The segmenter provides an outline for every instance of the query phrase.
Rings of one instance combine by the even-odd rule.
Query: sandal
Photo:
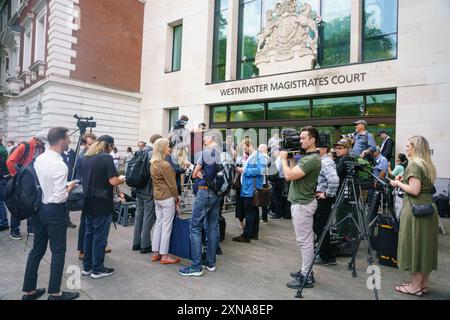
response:
[[[412,295],[418,297],[423,297],[424,293],[423,295],[422,289],[416,292],[410,292],[407,288],[406,286],[402,285],[398,286],[395,289],[397,292],[409,295]]]
[[[423,287],[422,289],[422,293],[424,294],[428,294],[428,287]],[[404,283],[399,286],[401,286],[405,287],[406,286],[410,286],[411,284],[411,282],[407,283]]]

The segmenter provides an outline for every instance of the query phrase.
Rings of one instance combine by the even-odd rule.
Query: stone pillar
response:
[[[363,0],[352,0],[351,19],[351,30],[350,53],[350,63],[356,63],[361,62],[362,58],[362,47],[363,29],[362,31],[363,25]]]
[[[228,28],[227,41],[226,64],[226,71],[225,80],[236,80],[237,62],[238,34],[239,16],[239,0],[229,0],[228,19]]]

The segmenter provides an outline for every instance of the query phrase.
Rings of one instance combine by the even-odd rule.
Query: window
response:
[[[382,124],[394,127],[396,114],[396,92],[376,92],[350,96],[341,96],[314,98],[306,98],[294,100],[266,101],[242,104],[212,106],[210,110],[211,128],[242,128],[244,121],[247,128],[260,128],[270,123],[272,128],[301,127],[308,125],[312,125],[323,128],[323,132],[335,135],[338,139],[341,130],[354,130],[353,122],[360,119],[365,119],[370,124],[377,124],[377,128]],[[340,132],[337,128],[342,127]]]
[[[366,96],[366,109],[365,116],[395,116],[396,112],[396,95],[392,93],[387,94],[370,94]]]
[[[45,61],[45,52],[46,46],[45,48],[46,26],[46,15],[44,14],[40,14],[36,22],[36,40],[35,47],[36,45],[35,52],[35,61]]]
[[[321,12],[322,22],[319,27],[319,34],[320,38],[318,54],[318,62],[321,67],[333,66],[347,64],[350,62],[350,49],[351,27],[351,0],[321,0]]]
[[[212,108],[212,122],[218,123],[227,121],[227,107],[225,106],[218,106]]]
[[[230,121],[247,121],[264,120],[264,106],[263,102],[258,104],[235,105],[230,106]]]
[[[173,109],[169,110],[169,128],[173,128],[175,121],[178,119],[179,115],[179,109],[177,108],[178,109]]]
[[[27,28],[25,28],[24,36],[24,40],[23,61],[23,66],[22,71],[27,71],[31,64],[32,41],[32,32],[31,23]]]
[[[247,79],[258,75],[258,70],[254,64],[257,48],[257,35],[261,29],[261,0],[248,1],[246,2],[241,0],[240,11],[239,41],[238,54],[238,71],[237,75],[238,79]]]
[[[306,100],[292,101],[277,102],[273,102],[268,104],[268,119],[270,120],[293,119],[310,118],[311,114],[310,99]]]
[[[397,58],[397,11],[398,5],[397,0],[364,0],[364,7],[363,52],[363,61],[377,61]]]
[[[212,81],[216,82],[225,81],[226,59],[227,44],[228,22],[228,0],[216,0],[215,5],[215,15],[214,36],[213,59],[213,66]]]
[[[172,64],[171,71],[178,71],[181,69],[181,65],[182,43],[182,25],[178,25],[178,26],[173,27],[173,36],[172,57]]]
[[[356,117],[364,115],[364,103],[363,96],[354,96],[352,97],[324,98],[316,99],[313,100],[313,118],[327,118],[350,117]]]

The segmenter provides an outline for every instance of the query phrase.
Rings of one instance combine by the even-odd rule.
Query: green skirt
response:
[[[416,218],[412,213],[411,205],[405,201],[401,212],[400,221],[399,239],[398,244],[398,269],[405,271],[426,273],[428,274],[437,269],[438,257],[438,231],[439,219],[436,206],[434,215],[426,217]]]

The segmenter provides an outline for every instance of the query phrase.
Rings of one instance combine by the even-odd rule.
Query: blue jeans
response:
[[[194,203],[191,221],[190,239],[191,247],[192,267],[196,269],[202,269],[202,263],[201,259],[202,253],[202,231],[203,230],[205,218],[208,226],[207,233],[206,263],[209,265],[215,265],[216,261],[216,254],[219,237],[218,231],[220,202],[220,197],[210,190],[199,190]]]
[[[9,226],[7,214],[5,203],[4,201],[0,201],[0,227],[7,227]]]
[[[11,222],[10,229],[11,227],[11,232],[20,232],[20,221],[11,216]],[[34,231],[33,216],[27,219],[27,232],[30,233]]]
[[[104,265],[105,249],[107,245],[107,241],[109,234],[110,227],[112,219],[112,215],[108,215],[94,216],[86,214],[85,217],[86,228],[84,246],[84,257],[83,266],[85,271],[93,270],[94,273],[103,272],[105,268]]]
[[[50,244],[50,249],[52,254],[51,259],[50,274],[48,292],[50,294],[55,294],[60,292],[61,284],[64,268],[66,248],[67,226],[67,220],[65,204],[49,204],[42,206],[38,213],[34,215],[35,229],[33,248],[29,254],[24,278],[23,291],[30,292],[36,289],[37,283],[39,265],[47,249],[48,241]]]

